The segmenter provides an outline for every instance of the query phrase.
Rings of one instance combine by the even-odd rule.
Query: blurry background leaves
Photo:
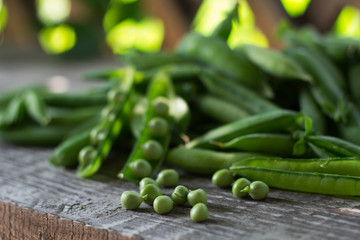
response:
[[[228,40],[231,47],[244,43],[250,43],[277,48],[282,44],[274,37],[278,23],[285,18],[295,26],[299,27],[310,23],[321,32],[328,32],[346,37],[355,37],[360,38],[360,1],[354,0],[337,1],[333,0],[248,0],[156,0],[9,0],[0,0],[0,50],[5,48],[26,49],[39,48],[46,54],[70,58],[85,58],[97,56],[111,56],[115,54],[123,54],[132,49],[150,52],[162,49],[171,50],[186,32],[192,29],[208,35],[233,7],[236,2],[240,2],[239,15],[239,21],[233,21],[233,30]]]

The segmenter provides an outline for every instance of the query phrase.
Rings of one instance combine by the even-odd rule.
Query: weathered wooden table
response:
[[[189,176],[183,176],[180,183],[192,189],[203,188],[208,194],[209,219],[202,223],[194,223],[189,218],[190,207],[175,207],[173,211],[166,215],[157,215],[151,207],[144,204],[136,211],[125,210],[119,203],[119,197],[124,190],[138,190],[135,184],[116,179],[115,174],[122,164],[114,160],[106,162],[104,168],[91,179],[78,179],[74,170],[52,167],[46,161],[52,149],[14,146],[0,141],[0,239],[87,239],[224,239],[359,239],[360,229],[360,197],[338,197],[294,192],[271,189],[268,198],[264,201],[255,201],[248,199],[239,199],[233,196],[230,189],[221,189],[213,186],[208,178]],[[33,82],[44,80],[53,75],[63,75],[72,79],[79,78],[79,74],[94,67],[113,66],[115,62],[59,63],[31,60],[13,61],[8,58],[0,58],[0,89],[4,90],[12,86],[24,85],[26,80]],[[165,194],[170,194],[171,189],[165,189]],[[75,87],[80,81],[73,80]]]

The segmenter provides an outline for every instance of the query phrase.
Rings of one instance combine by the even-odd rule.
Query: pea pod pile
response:
[[[237,10],[237,5],[209,37],[196,32],[187,33],[173,52],[159,52],[153,53],[131,52],[122,57],[127,66],[87,73],[84,78],[101,81],[104,86],[86,91],[56,94],[41,86],[32,86],[2,94],[0,98],[0,139],[18,144],[57,145],[48,162],[56,166],[78,166],[78,177],[90,177],[99,170],[111,151],[128,159],[124,162],[118,161],[118,178],[137,182],[146,177],[153,177],[164,164],[195,174],[210,175],[219,170],[224,169],[252,181],[262,181],[271,187],[315,193],[346,195],[360,195],[359,157],[360,151],[360,40],[339,37],[332,34],[322,35],[310,28],[294,29],[283,26],[278,33],[287,45],[282,50],[273,50],[251,45],[241,45],[230,49],[227,41]]]

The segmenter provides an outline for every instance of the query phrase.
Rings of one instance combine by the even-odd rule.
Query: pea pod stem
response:
[[[269,186],[282,189],[289,190],[306,192],[323,194],[340,195],[351,195],[355,196],[360,195],[360,177],[331,174],[307,172],[292,171],[250,166],[241,166],[237,167],[230,167],[231,171],[239,176],[248,178],[252,180],[257,180],[265,182]]]

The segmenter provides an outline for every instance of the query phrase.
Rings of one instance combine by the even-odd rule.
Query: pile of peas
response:
[[[187,203],[191,206],[190,217],[193,221],[198,222],[204,221],[208,218],[209,214],[208,208],[206,204],[207,202],[207,193],[202,189],[190,190],[186,187],[182,185],[175,186],[179,183],[179,175],[177,171],[173,169],[165,169],[158,174],[156,180],[149,177],[143,178],[139,183],[139,192],[133,191],[127,191],[123,192],[120,198],[120,201],[123,207],[130,210],[138,209],[142,202],[152,206],[157,214],[166,214],[172,211],[174,204],[179,206],[184,205]],[[162,191],[159,187],[173,187],[176,186],[171,195],[172,196],[163,195]]]

